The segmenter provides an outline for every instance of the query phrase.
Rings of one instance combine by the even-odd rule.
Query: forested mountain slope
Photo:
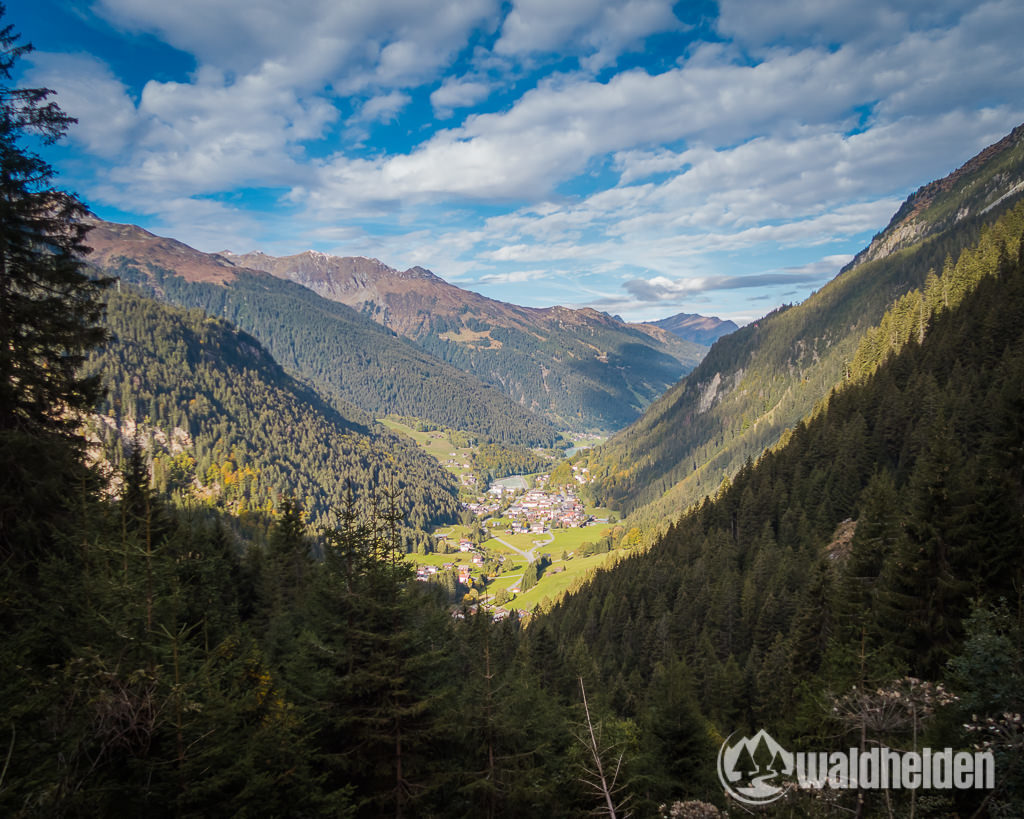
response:
[[[599,502],[633,513],[634,524],[653,530],[664,520],[716,490],[722,481],[779,439],[847,376],[861,338],[899,297],[947,268],[963,248],[977,242],[985,227],[1021,197],[1024,190],[1024,127],[1019,129],[950,176],[921,190],[940,194],[915,194],[886,231],[878,236],[861,260],[799,305],[782,308],[717,341],[699,366],[651,407],[639,421],[613,438],[590,458],[589,468],[597,480],[592,488]]]
[[[620,562],[541,619],[565,656],[587,656],[622,718],[637,715],[653,691],[663,691],[666,669],[671,669],[680,693],[679,714],[695,706],[717,735],[767,728],[773,736],[820,749],[868,744],[972,747],[982,730],[996,755],[998,791],[943,796],[942,810],[972,815],[984,796],[993,815],[1021,815],[1019,733],[1013,717],[1024,705],[1024,659],[1020,639],[1024,502],[1024,204],[999,223],[1006,237],[991,249],[983,242],[963,254],[944,274],[893,306],[856,355],[861,371],[812,420],[796,426],[785,445],[746,466],[712,499],[683,516],[651,549]],[[900,795],[868,793],[867,814],[885,815],[887,801]],[[959,699],[937,720],[940,681]]]
[[[289,257],[273,257],[258,252],[241,255],[223,254],[229,261],[302,284],[329,299],[347,304],[414,342],[433,355],[475,375],[508,394],[514,401],[545,416],[559,428],[616,430],[636,419],[645,407],[699,362],[707,349],[652,324],[628,324],[591,309],[574,310],[563,307],[529,308],[501,302],[458,287],[419,267],[400,272],[372,258],[337,257],[311,251]]]
[[[552,443],[558,435],[545,421],[470,375],[435,358],[348,307],[323,298],[308,289],[261,272],[239,268],[218,255],[201,253],[177,241],[157,237],[139,228],[96,220],[88,238],[93,251],[88,262],[105,273],[136,285],[160,299],[184,307],[198,307],[210,315],[224,318],[256,337],[284,368],[310,382],[328,400],[350,403],[375,416],[391,413],[420,417],[449,427],[470,430],[497,441],[535,445]]]
[[[85,371],[101,376],[108,392],[99,407],[95,431],[111,464],[121,471],[126,444],[143,446],[157,489],[221,507],[236,514],[274,510],[283,497],[293,497],[307,512],[310,525],[327,524],[344,504],[348,488],[365,498],[370,487],[401,489],[408,503],[407,524],[414,529],[454,520],[458,514],[457,489],[449,473],[417,447],[380,427],[343,416],[312,390],[290,378],[253,337],[196,309],[187,312],[129,292],[110,294],[107,313],[114,340],[91,355]]]

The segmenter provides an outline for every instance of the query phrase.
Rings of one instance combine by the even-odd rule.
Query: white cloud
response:
[[[481,275],[477,280],[478,283],[489,284],[505,284],[522,283],[547,278],[550,273],[540,270],[517,270],[501,273],[496,273]]]
[[[659,174],[680,170],[687,164],[682,154],[665,149],[655,151],[641,150],[627,150],[616,153],[614,157],[615,168],[620,172],[620,184],[627,184]]]
[[[1024,82],[1024,70],[1009,32],[1020,29],[1021,16],[1004,3],[984,5],[964,17],[960,30],[938,29],[874,48],[851,45],[840,48],[772,49],[755,65],[733,62],[733,54],[716,46],[698,48],[680,68],[653,75],[640,70],[621,72],[604,83],[575,76],[553,77],[522,96],[508,111],[471,116],[459,127],[438,132],[408,153],[367,162],[338,155],[324,170],[321,207],[336,202],[423,200],[465,197],[484,200],[533,199],[549,195],[560,183],[580,175],[591,161],[614,153],[624,183],[676,168],[686,158],[655,146],[683,141],[695,146],[736,145],[761,137],[785,144],[811,130],[822,129],[836,142],[868,112],[864,129],[886,128],[909,113],[924,118],[957,112],[964,120],[980,101],[1011,98]],[[785,168],[816,159],[812,154],[785,158]],[[993,54],[965,69],[963,54]],[[1001,129],[1011,122],[1013,112],[1002,109]],[[852,174],[841,183],[858,186]],[[987,42],[996,31],[1001,32],[994,45]]]
[[[680,29],[682,25],[673,13],[671,0],[562,0],[554,4],[547,0],[516,0],[504,22],[494,50],[499,54],[519,56],[540,53],[575,53],[584,56],[586,67],[595,70],[612,63],[623,52],[638,47],[645,37],[657,32]]]
[[[544,196],[561,182],[579,174],[593,158],[642,146],[685,139],[742,141],[782,122],[826,122],[842,116],[853,105],[876,94],[870,79],[842,79],[860,76],[851,62],[852,55],[806,53],[781,56],[771,63],[753,67],[729,65],[689,70],[685,67],[653,76],[641,71],[622,72],[606,83],[573,79],[549,82],[523,95],[508,112],[470,116],[461,127],[439,132],[408,154],[382,158],[372,163],[339,156],[325,170],[326,201],[458,196],[495,200]]]
[[[333,0],[295,0],[286,4],[276,0],[177,0],[171,3],[160,0],[98,0],[94,8],[111,22],[126,29],[155,33],[174,47],[196,56],[201,65],[215,66],[235,76],[259,72],[272,64],[298,88],[319,89],[328,81],[348,93],[370,87],[407,87],[431,80],[466,43],[472,30],[490,25],[497,10],[496,0],[440,0],[426,4],[417,0],[375,0],[371,2],[337,2]]]
[[[240,186],[289,188],[310,178],[310,170],[301,160],[301,143],[319,138],[337,116],[337,109],[321,96],[300,97],[276,76],[274,66],[230,81],[221,71],[203,66],[189,83],[149,81],[136,101],[106,66],[89,56],[33,54],[34,67],[26,79],[56,89],[61,106],[80,121],[70,133],[70,140],[112,165],[89,182],[88,195],[122,208],[156,212],[162,200],[230,191]]]
[[[59,106],[69,115],[78,119],[78,123],[71,131],[72,137],[83,145],[89,153],[104,159],[116,158],[132,145],[139,129],[139,121],[134,103],[130,98],[126,87],[104,63],[89,55],[34,52],[30,58],[33,65],[25,79],[29,85],[57,89]]]
[[[688,277],[673,279],[663,276],[659,276],[647,279],[639,278],[626,281],[623,286],[636,300],[647,302],[669,301],[678,302],[703,292],[770,287],[795,284],[805,286],[823,283],[835,275],[839,268],[827,269],[823,263],[815,263],[804,268],[733,276]]]
[[[476,79],[448,77],[429,97],[436,116],[443,118],[449,118],[456,108],[470,107],[487,98],[491,90],[491,86],[488,82]]]
[[[408,94],[398,91],[391,92],[374,97],[363,103],[357,116],[352,119],[356,121],[369,122],[389,122],[394,120],[402,109],[412,100]]]

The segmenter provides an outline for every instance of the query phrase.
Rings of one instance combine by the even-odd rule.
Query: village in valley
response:
[[[588,507],[580,491],[591,480],[587,466],[552,460],[552,471],[526,475],[514,475],[491,480],[484,491],[487,477],[474,468],[474,448],[460,432],[419,429],[391,418],[386,424],[393,430],[410,436],[458,477],[463,493],[463,515],[461,523],[434,531],[431,552],[410,554],[407,558],[416,565],[416,579],[442,587],[452,603],[455,617],[484,608],[496,619],[529,616],[537,606],[545,607],[617,555],[608,552],[608,534],[616,527],[616,518],[610,510]],[[558,481],[552,481],[553,467],[560,464]]]
[[[416,579],[434,583],[448,571],[457,584],[455,598],[473,613],[482,605],[497,619],[529,616],[535,606],[565,590],[568,582],[608,557],[597,544],[611,527],[606,517],[599,518],[587,510],[575,487],[549,485],[549,474],[529,475],[530,488],[524,475],[494,482],[485,494],[463,504],[465,510],[474,516],[474,524],[445,528],[435,533],[435,554],[427,556],[411,555],[418,562]],[[574,475],[581,484],[587,480],[586,470],[577,467]],[[454,614],[462,617],[461,607]]]
[[[583,504],[574,489],[570,487],[554,487],[548,491],[549,474],[535,476],[533,489],[526,489],[526,479],[521,476],[513,476],[522,482],[520,489],[507,480],[494,482],[488,490],[488,497],[480,496],[476,501],[464,504],[465,508],[479,517],[498,516],[509,519],[510,523],[508,534],[527,533],[543,534],[553,527],[572,528],[583,526],[593,521],[593,517],[585,513]],[[580,484],[588,481],[588,470],[577,466],[573,468],[575,477]]]

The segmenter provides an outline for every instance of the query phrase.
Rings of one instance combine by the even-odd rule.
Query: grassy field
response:
[[[503,530],[493,532],[497,537],[517,548],[525,551],[534,548],[534,542],[537,541],[543,542],[549,540],[549,535],[545,534],[515,534],[509,535]],[[491,548],[500,553],[511,552],[494,537],[483,544],[485,548]],[[543,549],[548,550],[547,545]]]
[[[547,597],[553,602],[577,579],[615,559],[625,552],[619,551],[595,555],[585,558],[576,558],[566,561],[556,560],[548,567],[536,586],[524,593],[518,594],[509,606],[530,611]],[[565,566],[565,571],[551,575],[552,569]]]
[[[596,542],[612,527],[608,523],[586,527],[553,530],[554,541],[536,549],[536,555],[550,554],[553,561],[535,587],[519,595],[510,603],[510,607],[530,610],[547,596],[553,600],[573,583],[576,579],[597,567],[602,566],[609,557],[608,553],[562,561],[560,555],[564,552],[574,553],[584,542]],[[508,559],[503,567],[503,572],[488,584],[487,593],[490,598],[500,590],[520,582],[518,577],[525,568],[525,561],[493,538],[483,545],[497,553],[505,553]],[[546,540],[549,535],[523,534],[512,535],[498,534],[502,539],[525,551],[531,549],[535,540]],[[564,567],[563,571],[552,574],[552,569]]]
[[[551,550],[557,549],[557,553],[552,550],[552,555],[559,556],[563,550],[571,552],[577,549],[585,542],[597,543],[613,526],[609,524],[596,524],[584,527],[554,530],[555,542],[551,544]]]
[[[530,610],[546,598],[555,599],[580,577],[605,564],[609,557],[608,553],[562,560],[562,552],[573,553],[585,542],[596,542],[612,527],[608,523],[585,527],[553,530],[554,540],[536,548],[536,556],[551,554],[552,562],[534,588],[518,595],[509,603],[509,607]],[[481,544],[486,554],[505,556],[500,573],[491,579],[486,590],[487,597],[492,598],[500,591],[519,584],[527,563],[523,557],[493,538]],[[436,553],[428,555],[410,554],[408,560],[417,565],[469,565],[474,575],[478,577],[483,568],[472,563],[472,554],[453,552],[445,554]],[[534,541],[546,541],[550,535],[526,534],[509,535],[502,532],[499,537],[523,551],[534,549]],[[454,526],[442,530],[455,542],[464,534],[466,527]],[[560,567],[564,570],[552,573]]]
[[[429,454],[434,457],[444,466],[457,475],[469,474],[472,469],[464,468],[461,464],[471,464],[475,451],[475,447],[459,448],[454,447],[446,434],[438,430],[423,432],[417,430],[392,418],[377,419],[383,425],[394,432],[404,435],[412,439]],[[450,464],[453,459],[456,463]]]

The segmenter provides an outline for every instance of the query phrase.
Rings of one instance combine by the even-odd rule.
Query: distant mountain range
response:
[[[592,309],[530,308],[504,303],[455,286],[419,266],[401,272],[373,258],[332,256],[312,251],[281,258],[261,254],[204,253],[174,239],[157,236],[138,227],[95,220],[89,238],[92,266],[138,285],[156,297],[226,318],[257,337],[286,368],[305,378],[327,394],[372,414],[398,413],[480,433],[495,440],[523,444],[551,443],[556,430],[614,431],[637,419],[646,407],[702,359],[708,348],[654,324],[631,324]]]
[[[680,313],[660,320],[648,323],[662,328],[687,341],[706,346],[711,346],[718,338],[733,332],[740,327],[731,320],[722,320],[716,317],[708,317],[697,314]]]
[[[292,256],[274,257],[258,252],[237,255],[224,252],[221,257],[239,266],[260,271],[303,285],[325,298],[348,305],[413,342],[422,349],[502,390],[519,404],[542,415],[559,428],[615,430],[637,418],[645,407],[702,359],[707,348],[652,324],[626,324],[594,309],[530,308],[506,303],[457,287],[419,266],[401,272],[377,260],[360,257],[338,257],[309,251]]]
[[[355,406],[375,418],[390,413],[419,417],[445,426],[468,430],[498,442],[549,446],[560,436],[549,423],[474,377],[434,357],[348,307],[322,298],[305,287],[236,265],[219,255],[203,253],[174,240],[159,237],[135,226],[114,224],[96,220],[89,235],[89,263],[104,273],[140,287],[144,293],[182,307],[202,309],[206,314],[227,320],[257,338],[284,368],[306,381],[343,413],[350,414]]]

